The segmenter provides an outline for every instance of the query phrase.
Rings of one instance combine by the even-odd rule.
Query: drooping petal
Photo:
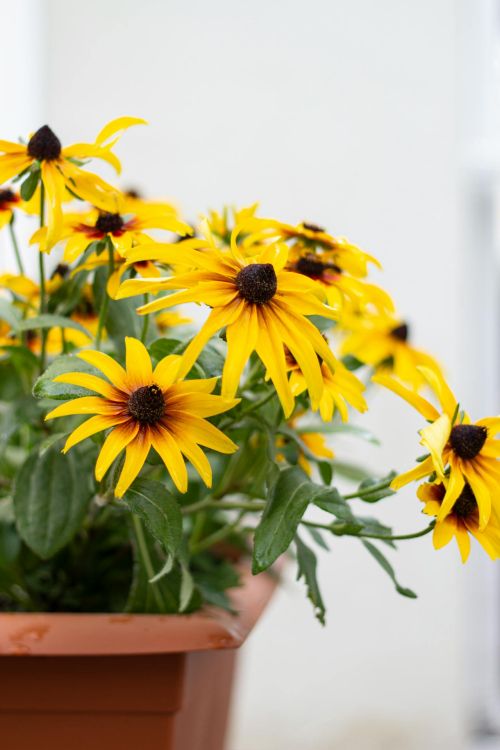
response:
[[[194,467],[207,487],[211,487],[212,483],[212,472],[210,464],[205,454],[197,444],[184,435],[184,431],[178,427],[177,423],[172,424],[172,431],[176,441],[181,451]]]
[[[175,420],[176,425],[176,429],[180,429],[183,425],[187,435],[198,444],[222,453],[230,454],[237,450],[238,446],[216,427],[209,422],[193,415],[189,415],[183,412],[179,413],[172,412],[171,418]]]
[[[420,431],[421,439],[420,443],[430,452],[433,460],[435,469],[439,477],[443,478],[444,474],[443,452],[449,438],[451,430],[451,423],[448,415],[444,413],[430,425]]]
[[[456,399],[444,378],[439,371],[435,371],[419,365],[418,370],[429,384],[436,394],[438,398],[443,410],[448,416],[451,419],[456,411],[457,403]]]
[[[119,420],[115,417],[102,416],[98,415],[88,419],[76,428],[69,436],[66,441],[63,451],[65,453],[76,444],[97,433],[119,424]]]
[[[456,533],[457,524],[454,516],[449,516],[443,521],[436,524],[433,533],[433,543],[436,550],[440,549],[447,545],[452,540]]]
[[[95,140],[95,143],[101,145],[108,144],[106,143],[115,136],[117,140],[122,135],[124,131],[132,126],[139,125],[148,125],[147,121],[141,118],[126,116],[122,116],[112,120],[105,125],[98,134]]]
[[[144,464],[148,455],[151,445],[150,430],[140,430],[134,439],[127,445],[125,462],[117,484],[115,490],[115,496],[121,498],[125,493],[138,475]]]
[[[399,475],[392,480],[390,487],[395,490],[399,490],[400,488],[413,481],[423,478],[432,474],[434,470],[434,466],[431,455],[412,469],[404,473]]]
[[[62,204],[64,199],[65,189],[65,185],[63,176],[54,162],[43,161],[41,167],[41,172],[43,184],[45,188],[47,211],[47,232],[44,245],[45,250],[50,250],[53,246],[60,238],[63,222]]]
[[[95,468],[95,476],[97,481],[101,481],[109,468],[113,462],[123,449],[137,436],[139,429],[139,424],[128,418],[126,422],[114,428],[107,437],[99,453]]]
[[[243,310],[237,321],[227,327],[226,334],[228,350],[222,374],[222,395],[226,398],[232,398],[237,390],[243,370],[251,354],[255,350],[258,334],[258,315],[256,305],[247,305]]]
[[[427,420],[434,421],[440,416],[439,413],[432,404],[425,399],[409,389],[390,376],[380,373],[376,373],[372,378],[372,382],[389,389],[409,403],[412,406]]]
[[[465,485],[465,481],[461,472],[452,469],[448,480],[445,494],[437,517],[439,521],[443,521],[446,516],[448,515],[462,491]]]
[[[188,482],[188,475],[183,457],[179,447],[169,431],[160,425],[157,425],[151,432],[151,438],[153,447],[161,457],[177,489],[182,493],[187,492]]]
[[[273,383],[282,406],[286,418],[290,415],[294,409],[295,401],[287,377],[287,370],[283,344],[279,334],[275,329],[273,321],[269,316],[265,316],[260,310],[259,315],[259,334],[256,347],[257,354],[264,364]]]

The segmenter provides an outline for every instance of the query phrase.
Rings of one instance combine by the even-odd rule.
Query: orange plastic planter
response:
[[[242,645],[271,597],[276,581],[268,574],[254,578],[245,574],[243,587],[234,591],[233,602],[239,614],[235,616],[213,608],[190,616],[0,613],[0,746],[6,750],[191,750],[223,750],[232,687],[236,650]]]

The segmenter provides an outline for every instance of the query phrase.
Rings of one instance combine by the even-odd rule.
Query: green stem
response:
[[[345,500],[359,498],[369,495],[373,494],[373,493],[389,487],[392,481],[392,477],[391,479],[385,479],[382,481],[367,486],[349,494],[343,496]]]
[[[107,290],[107,283],[103,293],[100,307],[95,345],[97,350],[99,350],[101,346],[102,336],[107,314],[109,303],[109,296]],[[114,271],[114,247],[111,240],[107,237],[108,261],[108,268],[107,281],[108,283]]]
[[[39,258],[40,293],[40,303],[39,310],[40,314],[45,313],[47,305],[46,294],[45,263],[44,254],[40,249],[38,254]],[[41,338],[40,367],[41,372],[45,371],[46,359],[46,349],[48,330],[42,328],[40,332]],[[45,201],[45,190],[43,182],[40,180],[40,211],[39,220],[40,228],[44,227]]]
[[[144,318],[141,335],[141,342],[145,344],[148,332],[150,316],[145,314]],[[149,294],[145,292],[144,296],[144,300],[143,304],[146,305],[149,300]]]
[[[262,502],[221,502],[215,501],[211,496],[183,508],[182,509],[182,514],[192,514],[205,509],[232,510],[243,510],[247,512],[258,512],[264,509],[266,503]]]
[[[435,525],[434,521],[426,528],[417,532],[401,535],[389,535],[357,532],[351,533],[345,533],[340,530],[336,531],[333,524],[324,524],[307,521],[301,521],[301,524],[309,527],[323,529],[332,532],[339,536],[350,536],[362,538],[376,539],[388,541],[396,541],[407,540],[421,537],[426,535],[434,529]]]
[[[232,523],[222,527],[197,543],[191,546],[191,552],[193,555],[208,549],[218,542],[219,542],[228,537],[232,532],[236,530],[246,513],[246,510],[241,510],[236,520]]]
[[[261,399],[251,403],[250,405],[238,414],[224,421],[219,425],[219,429],[223,430],[227,428],[228,426],[238,422],[244,417],[259,409],[269,401],[275,396],[277,396],[276,390],[272,389],[263,397]]]
[[[19,272],[23,277],[25,274],[24,269],[17,239],[14,228],[14,214],[9,223],[9,231],[13,248],[15,255]]]
[[[145,569],[149,581],[155,576],[155,572],[149,553],[141,520],[135,513],[132,513],[132,520],[137,548]],[[160,592],[155,583],[149,583],[159,611],[163,613],[167,611]]]

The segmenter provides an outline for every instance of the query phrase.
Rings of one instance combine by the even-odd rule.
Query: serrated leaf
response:
[[[92,334],[80,323],[67,317],[60,315],[55,315],[47,313],[22,320],[17,324],[17,331],[23,331],[55,328],[72,329],[77,330],[92,339]]]
[[[395,587],[397,592],[406,597],[414,599],[418,596],[410,589],[400,585],[396,578],[395,572],[392,566],[379,549],[372,543],[366,540],[362,540],[363,545],[378,563],[383,570],[385,571],[392,581]]]
[[[14,495],[14,507],[18,531],[27,545],[42,559],[50,558],[70,541],[81,527],[92,496],[92,489],[89,477],[91,476],[90,466],[82,465],[83,461],[81,456],[76,457],[74,453],[63,455],[56,448],[51,448],[41,456],[36,452],[31,454],[26,460],[18,473]]]
[[[316,574],[317,562],[316,554],[296,535],[295,541],[297,553],[297,561],[298,567],[297,580],[304,579],[307,591],[307,595],[313,605],[315,615],[321,624],[325,625],[325,617],[326,611],[319,587]]]
[[[62,355],[53,361],[40,377],[37,380],[33,388],[33,395],[38,399],[46,398],[58,400],[66,400],[90,395],[92,392],[87,389],[78,386],[52,381],[56,376],[70,372],[79,372],[102,376],[101,372],[78,357],[73,355]]]
[[[140,479],[135,481],[133,485],[126,493],[122,502],[126,504],[131,511],[143,519],[150,533],[163,547],[167,553],[175,557],[182,540],[182,517],[179,505],[175,499],[165,488],[164,484],[155,480]]]
[[[330,490],[312,483],[309,479],[298,467],[290,467],[281,472],[268,499],[262,518],[255,532],[252,571],[255,575],[271,566],[279,556],[287,550],[295,535],[298,526],[309,504],[318,496]]]

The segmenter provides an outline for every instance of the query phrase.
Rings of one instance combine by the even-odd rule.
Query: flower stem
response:
[[[150,316],[145,314],[144,318],[141,335],[141,342],[145,344],[148,332],[149,326],[149,320]],[[144,300],[143,304],[146,305],[149,300],[149,294],[145,292],[144,296]]]
[[[394,478],[387,478],[379,482],[369,485],[356,491],[349,494],[344,495],[344,499],[349,500],[347,499],[361,498],[367,495],[370,495],[385,488],[389,487]]]
[[[9,223],[9,231],[13,248],[15,255],[18,268],[20,275],[24,276],[25,274],[21,256],[17,239],[14,228],[14,214]]]
[[[141,559],[141,563],[144,567],[148,578],[148,581],[154,577],[155,573],[147,545],[141,520],[135,513],[132,513],[132,521],[137,550]],[[159,611],[164,614],[167,610],[160,592],[155,583],[149,583]]]
[[[109,303],[109,295],[107,291],[107,282],[101,300],[95,344],[98,351],[101,346],[102,335],[107,315]],[[107,240],[108,258],[108,268],[107,281],[108,283],[114,271],[114,248],[112,243],[108,236]]]
[[[39,260],[40,294],[40,299],[39,314],[45,314],[47,307],[46,292],[45,263],[44,254],[40,249],[38,254]],[[46,361],[46,349],[48,329],[40,329],[41,338],[40,367],[41,372],[45,371]],[[45,188],[42,180],[40,182],[40,211],[39,220],[40,228],[44,227],[45,201]]]
[[[417,532],[401,535],[390,535],[369,533],[357,532],[350,533],[341,531],[341,529],[335,530],[334,524],[324,524],[307,521],[301,521],[301,524],[309,527],[322,529],[334,533],[338,536],[349,536],[390,541],[396,541],[407,540],[421,537],[426,535],[434,529],[435,523],[434,521],[427,527]]]
[[[241,510],[235,521],[220,528],[191,547],[191,553],[193,555],[210,548],[210,547],[228,537],[232,532],[236,530],[247,511]]]

